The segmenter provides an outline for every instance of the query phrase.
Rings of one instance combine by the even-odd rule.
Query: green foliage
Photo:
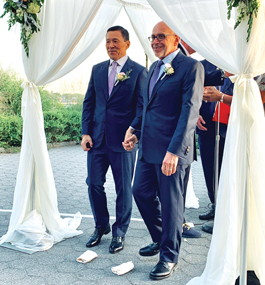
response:
[[[84,95],[80,94],[67,94],[51,93],[44,89],[44,87],[38,87],[41,96],[44,119],[45,130],[48,143],[67,141],[79,141],[81,132],[81,124],[82,106]],[[0,147],[8,148],[21,145],[23,120],[21,116],[21,99],[23,90],[21,86],[23,80],[12,70],[5,71],[0,66]],[[62,96],[67,99],[70,103],[66,106],[58,102]],[[71,104],[73,97],[75,105]]]
[[[40,22],[37,16],[45,0],[18,0],[14,1],[4,0],[5,3],[3,7],[5,12],[0,16],[2,18],[9,13],[8,26],[9,31],[16,23],[20,24],[21,31],[21,35],[20,39],[26,53],[29,57],[29,50],[28,43],[34,33],[40,32]]]
[[[10,69],[6,71],[4,70],[0,67],[0,113],[6,112],[9,115],[13,115],[20,114],[21,112],[21,98],[23,90],[21,86],[21,85],[23,81],[14,70]]]
[[[259,8],[260,5],[259,0],[227,0],[228,12],[227,11],[228,19],[230,19],[231,15],[232,8],[237,8],[238,14],[238,15],[234,28],[235,30],[239,25],[239,24],[247,18],[248,18],[247,41],[248,42],[249,41],[253,23],[253,16],[257,17]]]
[[[75,141],[73,140],[79,141],[81,137],[81,112],[74,110],[69,109],[65,108],[59,111],[57,110],[44,111],[44,121],[47,143],[67,141]]]
[[[42,106],[43,111],[46,111],[55,109],[57,110],[64,109],[64,107],[63,105],[59,103],[59,97],[62,96],[58,93],[51,93],[44,89],[44,87],[40,87],[38,88],[40,93],[41,98]]]
[[[14,146],[19,146],[21,145],[22,135],[22,131],[23,121],[21,117],[15,115],[9,116],[0,115],[0,147],[8,148]]]

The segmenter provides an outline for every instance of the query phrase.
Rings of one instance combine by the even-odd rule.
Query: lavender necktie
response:
[[[152,92],[158,78],[160,71],[160,67],[165,63],[161,60],[159,60],[154,70],[150,80],[149,87],[149,99],[151,98]]]
[[[112,69],[109,75],[108,80],[109,95],[109,97],[111,93],[114,86],[115,79],[116,75],[116,69],[118,65],[118,63],[114,61],[112,63]]]

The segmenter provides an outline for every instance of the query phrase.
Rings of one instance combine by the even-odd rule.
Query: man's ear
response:
[[[127,49],[130,47],[130,41],[128,41],[130,40],[126,41]]]
[[[175,44],[173,45],[177,46],[178,46],[178,45],[180,41],[180,37],[178,36],[176,36],[175,40]]]

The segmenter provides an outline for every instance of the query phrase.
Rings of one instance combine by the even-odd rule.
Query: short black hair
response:
[[[107,33],[110,31],[120,31],[122,35],[122,38],[123,36],[125,42],[128,41],[129,41],[129,32],[124,28],[120,26],[112,26],[114,27],[110,27],[107,31]]]

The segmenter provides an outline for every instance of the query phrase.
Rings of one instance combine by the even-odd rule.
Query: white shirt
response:
[[[167,56],[162,60],[164,64],[161,65],[159,75],[157,80],[158,80],[164,71],[165,69],[165,64],[167,63],[171,63],[175,57],[176,57],[180,50],[181,49],[177,49],[177,50]]]
[[[116,61],[118,64],[117,68],[116,69],[116,73],[120,73],[122,69],[128,58],[128,56],[126,55]],[[110,59],[110,64],[108,70],[108,74],[109,76],[112,69],[112,64],[114,60]]]

